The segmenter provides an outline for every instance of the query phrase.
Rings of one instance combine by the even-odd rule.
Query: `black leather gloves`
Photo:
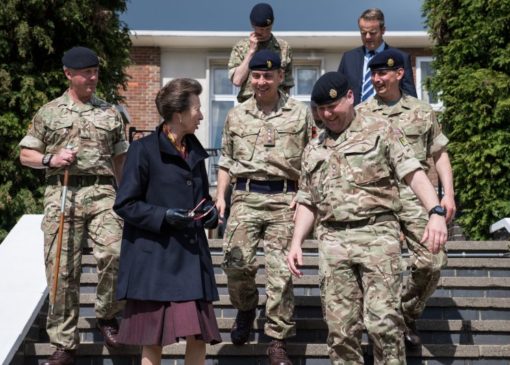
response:
[[[202,220],[204,227],[205,228],[209,229],[213,229],[217,227],[218,223],[218,211],[213,201],[207,201],[204,205],[203,211],[206,212],[211,211],[203,217]]]
[[[192,225],[193,221],[202,221],[204,228],[213,229],[217,227],[218,223],[218,212],[213,201],[206,201],[198,212],[196,209],[190,211],[185,209],[175,208],[171,208],[166,211],[165,217],[168,224],[175,228],[184,228]]]
[[[193,221],[193,217],[189,215],[188,210],[176,208],[171,208],[166,211],[166,215],[165,217],[167,222],[172,226],[176,228],[183,228],[189,225]]]

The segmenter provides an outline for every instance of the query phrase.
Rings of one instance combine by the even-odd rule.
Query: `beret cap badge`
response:
[[[330,89],[329,92],[329,96],[333,99],[335,99],[337,96],[338,95],[336,90],[334,89]]]
[[[387,61],[387,66],[389,67],[393,67],[395,63],[396,62],[392,59],[394,58],[389,58]]]
[[[270,69],[272,68],[272,64],[271,60],[267,60],[266,64],[267,62],[267,68]]]
[[[266,18],[266,22],[268,26],[272,24],[272,20],[268,18],[267,20]]]

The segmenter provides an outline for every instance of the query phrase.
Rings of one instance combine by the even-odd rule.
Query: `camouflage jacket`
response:
[[[281,60],[281,66],[285,73],[284,76],[284,80],[280,86],[283,89],[291,89],[294,85],[294,80],[292,74],[292,50],[290,46],[285,40],[275,38],[273,34],[269,40],[258,45],[258,49],[268,49],[280,54]],[[234,69],[242,63],[248,52],[250,44],[249,37],[240,41],[233,47],[228,64],[229,73],[229,77],[231,80],[234,74]],[[239,102],[245,102],[253,93],[251,86],[251,77],[250,75],[242,85],[237,98]]]
[[[267,116],[257,108],[256,101],[254,97],[230,110],[227,116],[222,136],[222,149],[219,166],[228,170],[231,177],[244,177],[259,180],[289,179],[297,181],[299,179],[302,153],[307,143],[311,140],[313,121],[310,111],[306,104],[287,97],[281,92],[277,110]]]
[[[388,106],[377,96],[357,106],[357,110],[361,112],[372,112],[388,118],[392,124],[402,130],[414,151],[415,155],[419,160],[426,171],[430,168],[426,160],[447,145],[448,141],[447,137],[441,132],[441,128],[437,120],[434,112],[430,105],[414,97],[404,94],[395,105]]]
[[[401,179],[411,172],[422,168],[401,131],[393,126],[385,119],[372,113],[366,114],[358,113],[346,130],[335,139],[328,130],[324,131],[306,147],[303,153],[301,175],[297,198],[298,202],[317,208],[321,222],[355,221],[391,211],[396,212],[401,208],[396,182],[393,176],[397,176]]]
[[[93,96],[90,102],[86,104],[79,104],[73,101],[66,90],[62,96],[51,101],[39,109],[32,121],[27,134],[18,145],[22,148],[29,148],[45,154],[49,153],[56,154],[62,148],[69,146],[77,150],[77,161],[70,166],[70,175],[97,175],[114,176],[112,157],[126,152],[128,148],[128,143],[125,138],[124,126],[122,118],[116,109],[111,105]],[[47,176],[62,174],[62,169],[51,168],[46,170]]]

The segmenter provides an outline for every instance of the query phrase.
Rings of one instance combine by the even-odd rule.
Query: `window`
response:
[[[228,76],[228,70],[226,66],[218,65],[213,65],[211,68],[211,86],[210,123],[209,144],[211,148],[221,148],[221,138],[224,122],[228,112],[237,102],[236,96],[238,92],[238,88],[234,86]]]
[[[209,113],[210,117],[209,124],[209,153],[211,156],[208,160],[209,181],[210,185],[216,185],[217,181],[217,172],[222,133],[224,124],[228,111],[237,104],[237,96],[239,88],[234,86],[228,76],[227,60],[212,59],[210,63],[210,104]]]
[[[432,67],[433,57],[416,57],[416,78],[417,92],[418,98],[427,102],[434,108],[434,110],[438,111],[442,108],[442,104],[438,97],[437,93],[432,92],[427,90],[426,84],[427,78],[428,78],[434,75],[435,71]]]
[[[291,96],[296,99],[309,104],[310,102],[310,96],[314,85],[317,80],[320,76],[320,60],[307,60],[309,61],[294,60],[293,71],[294,80],[295,86],[291,90]]]

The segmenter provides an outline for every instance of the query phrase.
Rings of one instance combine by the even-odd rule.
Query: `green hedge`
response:
[[[446,127],[450,141],[449,150],[452,160],[456,192],[460,213],[457,220],[471,239],[488,239],[490,225],[503,218],[510,217],[510,0],[477,0],[463,1],[425,0],[423,8],[430,34],[435,42],[434,50],[436,75],[429,82],[430,88],[439,93],[444,106],[441,121]]]

